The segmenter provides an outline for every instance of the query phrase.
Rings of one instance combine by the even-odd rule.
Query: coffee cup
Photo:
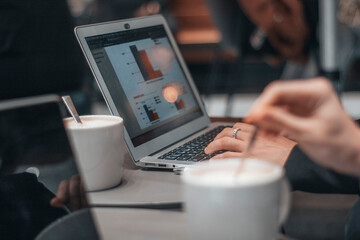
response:
[[[247,159],[244,162],[240,159],[224,159],[213,161],[203,162],[185,168],[182,177],[183,183],[183,192],[185,203],[186,219],[188,226],[189,239],[244,239],[248,240],[277,239],[280,225],[284,222],[288,214],[290,199],[289,188],[287,182],[284,177],[284,170],[279,166],[263,161],[255,159]]]
[[[120,183],[122,175],[122,167],[124,159],[125,147],[123,136],[123,119],[117,116],[99,115],[88,115],[86,116],[80,116],[82,124],[76,122],[71,118],[64,119],[64,124],[70,139],[84,184],[85,189],[88,191],[94,191],[107,189],[115,186]]]

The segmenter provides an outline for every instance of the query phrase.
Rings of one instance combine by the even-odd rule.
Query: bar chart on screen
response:
[[[189,92],[189,86],[179,64],[176,59],[169,40],[165,37],[153,38],[155,37],[149,37],[121,44],[107,46],[104,48],[107,56],[127,98],[141,129],[145,129],[153,126],[160,122],[167,120],[185,112],[196,106],[193,96]]]
[[[167,42],[156,39],[147,38],[129,43],[106,47],[105,50],[115,71],[116,74],[121,82],[125,83],[128,88],[133,91],[138,90],[139,85],[144,85],[145,88],[147,84],[161,80],[163,80],[166,74],[164,72],[166,64],[164,64],[164,60],[168,46]],[[167,59],[166,62],[170,62]]]
[[[176,109],[179,110],[186,108],[185,107],[184,101],[181,99],[176,102],[175,103]]]
[[[149,106],[145,105],[143,105],[143,107],[148,118],[150,122],[154,121],[159,119],[158,113],[152,110]]]
[[[130,48],[131,52],[134,57],[137,64],[144,79],[146,81],[152,80],[163,76],[163,73],[159,70],[154,70],[154,68],[152,64],[146,51],[147,50],[141,50],[139,51],[136,46],[137,45],[131,45]]]
[[[141,121],[145,124],[153,123],[154,122],[158,122],[156,121],[161,119],[157,110],[157,106],[162,103],[160,96],[148,96],[148,97],[142,100],[143,101],[136,102],[137,107],[137,111],[141,117]]]

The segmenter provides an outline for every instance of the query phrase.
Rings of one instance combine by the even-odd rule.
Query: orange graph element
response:
[[[153,121],[159,119],[159,117],[157,113],[156,112],[154,113],[151,109],[149,112],[151,116],[151,118]]]
[[[178,110],[186,108],[185,107],[185,105],[182,99],[175,103],[176,105],[176,107]]]
[[[140,50],[139,53],[141,59],[145,67],[150,79],[153,79],[158,78],[163,76],[162,72],[159,70],[157,70],[155,71],[152,66],[148,56],[145,50]]]

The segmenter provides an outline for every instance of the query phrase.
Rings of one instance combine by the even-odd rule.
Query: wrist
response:
[[[291,154],[293,149],[296,145],[297,143],[285,137],[281,136],[277,136],[275,137],[269,137],[269,139],[267,139],[267,147],[264,147],[265,151],[266,151],[264,155],[266,156],[264,159],[282,167],[284,167],[286,164],[290,155]]]
[[[296,142],[285,137],[283,137],[284,139],[284,149],[282,161],[282,166],[286,166],[284,165],[286,164],[288,160],[290,155],[292,152],[294,148],[297,144]]]

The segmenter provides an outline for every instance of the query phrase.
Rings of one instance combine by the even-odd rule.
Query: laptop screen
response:
[[[167,35],[163,25],[110,33],[85,38],[92,54],[119,113],[124,119],[124,123],[132,142],[135,147],[153,139],[195,119],[203,115],[192,90]]]

